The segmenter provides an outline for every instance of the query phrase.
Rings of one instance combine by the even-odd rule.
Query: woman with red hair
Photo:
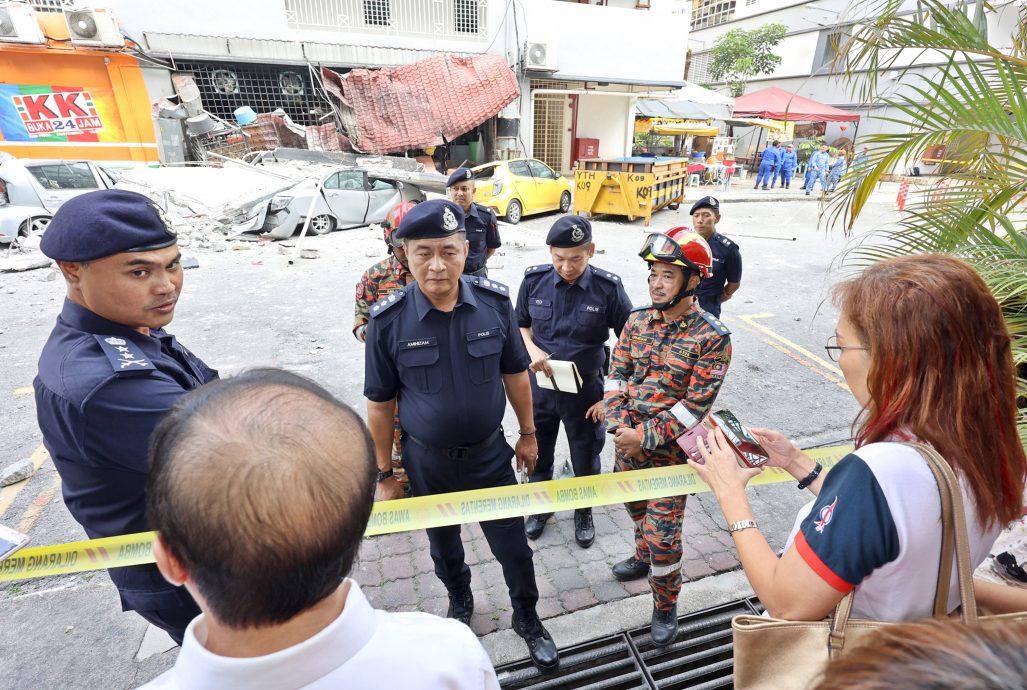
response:
[[[937,253],[881,261],[835,289],[835,301],[842,314],[826,350],[843,371],[848,387],[863,409],[856,421],[856,448],[828,473],[777,431],[753,429],[770,456],[769,465],[785,469],[816,497],[799,515],[780,559],[757,528],[744,487],[761,470],[741,468],[719,430],[700,448],[705,462],[695,470],[711,486],[728,522],[743,568],[754,590],[772,616],[792,620],[822,620],[848,592],[856,590],[853,616],[886,621],[907,621],[931,616],[941,548],[940,501],[936,482],[923,457],[908,442],[930,443],[954,468],[963,490],[974,567],[985,559],[1002,526],[1021,515],[1027,461],[1017,433],[1015,378],[1010,339],[998,304],[982,280],[965,262]],[[958,605],[958,589],[953,572],[949,611]]]

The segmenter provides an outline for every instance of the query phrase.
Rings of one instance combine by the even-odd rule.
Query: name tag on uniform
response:
[[[593,313],[605,313],[605,307],[597,305],[582,304],[580,308],[582,312]]]
[[[400,341],[400,349],[405,350],[418,348],[435,346],[437,345],[437,341],[436,337],[425,338],[412,340]]]
[[[699,359],[700,353],[698,346],[688,347],[690,346],[675,346],[671,348],[672,354],[687,360],[694,361]]]
[[[530,304],[534,306],[543,306],[547,307],[552,306],[551,300],[538,298],[534,298],[530,300]]]
[[[467,333],[466,337],[469,342],[499,335],[501,332],[498,328],[494,327],[493,328],[483,329],[483,330]]]

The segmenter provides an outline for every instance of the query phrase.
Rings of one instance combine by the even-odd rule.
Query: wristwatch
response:
[[[394,476],[394,471],[391,467],[389,470],[383,471],[379,470],[377,474],[377,482],[381,482],[385,480]]]
[[[758,528],[756,521],[752,519],[748,519],[730,523],[728,526],[728,533],[732,534],[736,532],[751,528]]]

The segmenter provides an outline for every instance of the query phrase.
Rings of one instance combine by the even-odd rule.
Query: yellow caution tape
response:
[[[653,499],[668,496],[709,492],[710,488],[690,466],[677,466],[613,473],[426,496],[375,503],[364,537],[430,528]],[[153,563],[152,548],[155,532],[135,534],[23,549],[0,563],[0,582]],[[851,444],[807,450],[806,454],[829,469],[853,449]],[[791,474],[776,468],[768,468],[749,482],[749,487],[795,481]]]

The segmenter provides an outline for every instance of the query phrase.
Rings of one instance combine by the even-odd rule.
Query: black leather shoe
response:
[[[533,614],[524,618],[515,615],[512,622],[514,631],[525,640],[533,664],[543,673],[556,671],[559,667],[559,658],[557,648],[550,635],[543,626],[537,615]]]
[[[527,538],[534,540],[541,536],[552,513],[532,515],[526,520],[525,530]]]
[[[450,604],[447,613],[447,618],[455,619],[469,626],[474,609],[474,600],[472,592],[469,589],[461,593],[449,593]]]
[[[593,521],[591,508],[575,509],[575,540],[578,545],[583,548],[589,548],[593,543],[595,539],[595,531]]]
[[[637,559],[633,556],[616,564],[612,568],[612,572],[615,578],[620,581],[627,581],[639,579],[648,575],[650,568],[649,564]]]
[[[658,647],[665,647],[671,644],[675,640],[678,630],[678,621],[676,613],[676,604],[670,611],[662,611],[654,607],[651,624],[651,639],[653,644]]]

